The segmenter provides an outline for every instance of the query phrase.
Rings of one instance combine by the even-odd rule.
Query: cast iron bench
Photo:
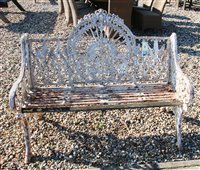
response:
[[[22,38],[22,55],[21,68],[19,77],[10,90],[9,99],[10,107],[15,110],[22,121],[25,137],[25,143],[26,149],[25,158],[25,162],[29,163],[31,156],[30,137],[27,116],[34,112],[56,112],[102,110],[111,109],[118,109],[139,108],[154,107],[173,106],[176,116],[177,140],[178,149],[181,149],[181,116],[182,112],[187,110],[187,107],[192,97],[192,93],[193,89],[188,79],[181,70],[178,63],[176,34],[174,33],[169,37],[142,37],[134,36],[133,34],[118,16],[108,14],[103,10],[99,10],[94,13],[87,15],[80,21],[67,38],[42,38],[44,39],[29,38],[28,34],[24,34]],[[17,96],[19,102],[14,103]]]

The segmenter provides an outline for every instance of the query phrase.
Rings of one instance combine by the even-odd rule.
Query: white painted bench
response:
[[[25,142],[26,148],[25,161],[28,163],[31,157],[31,153],[28,122],[26,117],[34,112],[55,112],[99,110],[114,109],[118,109],[172,106],[176,114],[177,140],[178,148],[181,149],[181,133],[180,129],[182,112],[187,110],[187,106],[191,99],[193,89],[188,79],[183,73],[178,65],[177,56],[177,45],[176,34],[174,33],[169,37],[138,37],[133,34],[118,16],[107,14],[104,10],[99,10],[94,13],[85,16],[72,31],[67,38],[60,38],[38,39],[29,38],[27,33],[22,36],[22,58],[20,74],[18,79],[11,88],[9,96],[9,101],[10,107],[18,112],[18,117],[21,118],[25,135]],[[15,102],[15,97],[20,98]]]

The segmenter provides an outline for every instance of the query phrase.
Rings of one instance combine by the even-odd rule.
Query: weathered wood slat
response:
[[[118,86],[113,86],[113,90],[112,87],[98,88],[91,88],[85,87],[68,89],[62,88],[64,89],[47,88],[43,89],[32,89],[30,93],[30,94],[34,93],[36,96],[41,94],[51,96],[51,95],[55,96],[55,94],[57,95],[70,94],[79,95],[102,94],[109,94],[107,95],[116,94],[129,94],[133,93],[137,94],[142,93],[146,94],[150,93],[154,94],[154,92],[159,93],[170,93],[174,91],[172,87],[172,86],[165,84],[161,85],[157,84],[159,85],[153,84],[155,85],[150,84],[146,84],[139,87],[125,88],[114,88]]]
[[[171,98],[175,95],[174,94],[164,93],[162,94],[154,94],[150,96],[150,94],[148,95],[141,94],[140,96],[139,94],[133,95],[135,94],[131,95],[132,94],[128,95],[117,95],[119,94],[113,95],[115,94],[108,96],[103,95],[105,96],[99,95],[86,95],[88,96],[82,95],[84,96],[79,95],[79,96],[72,95],[66,96],[68,97],[63,96],[51,97],[40,96],[32,97],[37,101],[53,101],[51,102],[56,101],[65,100],[66,98],[70,98],[72,102],[73,101],[79,100],[84,101],[98,99],[107,99],[111,100],[118,99],[124,99],[137,98],[135,99],[144,98],[148,97],[148,99],[155,98]]]
[[[109,99],[105,98],[99,99],[86,99],[88,100],[81,99],[73,100],[75,99],[61,100],[53,100],[55,101],[49,100],[40,100],[31,101],[31,103],[29,103],[30,106],[34,104],[38,104],[38,106],[44,106],[48,103],[53,104],[53,103],[70,104],[78,104],[76,105],[81,104],[79,105],[85,104],[89,104],[96,103],[96,104],[100,103],[119,102],[129,102],[127,101],[134,102],[142,102],[151,101],[168,100],[172,100],[176,98],[174,96],[164,97],[165,96],[160,97],[156,96],[156,98],[152,97],[147,97],[127,98],[113,98]]]
[[[103,98],[97,97],[99,98],[93,98],[95,97],[86,99],[84,98],[73,98],[73,97],[69,99],[53,100],[49,99],[43,100],[39,98],[34,100],[35,101],[31,101],[31,104],[35,103],[39,103],[41,105],[45,105],[47,103],[58,103],[64,101],[66,103],[79,103],[77,104],[86,103],[93,103],[105,101],[115,101],[120,102],[127,101],[131,100],[129,101],[144,101],[146,100],[151,101],[167,99],[175,99],[174,95],[166,96],[162,95],[164,96],[159,96],[151,97],[153,96],[141,97],[131,97],[127,98],[123,97],[110,98],[104,97],[106,98],[101,97]]]
[[[171,86],[166,84],[143,84],[139,89],[137,86],[130,88],[125,88],[124,90],[120,88],[116,85],[112,87],[111,86],[102,88],[97,88],[92,87],[90,88],[86,87],[69,89],[70,88],[64,89],[57,88],[36,89],[32,89],[31,93],[28,94],[28,99],[26,103],[23,108],[24,111],[38,108],[38,110],[42,109],[48,110],[48,109],[57,111],[57,109],[62,108],[61,110],[66,110],[67,107],[70,110],[79,110],[84,109],[82,110],[92,109],[107,109],[113,109],[114,107],[121,108],[125,108],[146,107],[152,105],[160,106],[165,105],[177,105],[181,103],[176,98],[175,92],[173,91]],[[111,91],[105,89],[112,89],[116,89]]]
[[[86,94],[80,95],[73,94],[63,95],[56,95],[55,93],[55,96],[40,95],[36,96],[31,96],[31,99],[36,100],[58,100],[68,98],[81,100],[82,99],[92,99],[111,98],[128,98],[133,97],[137,98],[146,97],[150,98],[161,97],[174,96],[174,93],[167,93],[163,92],[165,93],[152,93],[154,94],[148,93],[135,93],[137,94],[132,93],[122,94],[115,93],[108,95],[110,94],[94,94],[88,95],[90,94],[84,95]]]
[[[103,105],[105,104],[97,105],[92,105],[89,107],[82,106],[76,107],[72,107],[71,105],[67,106],[61,105],[58,107],[58,105],[51,105],[51,107],[48,107],[48,104],[46,107],[40,108],[36,106],[37,107],[27,108],[22,108],[22,112],[24,113],[41,112],[59,112],[76,111],[84,111],[101,110],[119,109],[142,108],[155,107],[175,106],[181,105],[181,102],[175,100],[173,101],[164,101],[156,102],[158,101],[144,102],[134,103],[134,105],[131,103],[120,103],[116,105]]]
[[[65,103],[66,102],[56,103],[46,103],[42,105],[39,103],[34,104],[33,102],[30,106],[27,106],[28,109],[37,108],[51,108],[70,107],[77,107],[77,108],[81,107],[85,107],[85,109],[86,109],[93,106],[104,105],[108,105],[107,107],[108,109],[110,104],[111,105],[114,107],[114,106],[119,104],[122,105],[126,105],[128,103],[132,105],[132,107],[137,107],[138,103],[141,107],[143,104],[146,105],[148,104],[150,106],[152,102],[163,103],[167,103],[164,105],[169,105],[173,106],[175,104],[171,102],[175,102],[177,105],[177,103],[180,104],[181,102],[177,100],[173,99],[162,98],[164,99],[150,100],[122,100],[108,101],[104,100],[98,101],[100,100],[93,101],[81,102],[81,101]],[[161,106],[160,104],[159,106]],[[171,103],[173,104],[170,104]]]

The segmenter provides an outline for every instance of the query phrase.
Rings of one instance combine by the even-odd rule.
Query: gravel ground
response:
[[[122,166],[122,167],[149,163],[156,166],[156,162],[162,162],[184,160],[200,159],[200,96],[200,27],[200,10],[182,11],[183,10],[175,11],[172,6],[167,6],[164,12],[162,31],[158,31],[150,30],[142,34],[149,35],[169,36],[173,32],[177,32],[181,67],[190,78],[195,88],[195,98],[187,113],[184,113],[182,127],[184,151],[180,155],[175,146],[176,141],[175,120],[173,113],[162,108],[116,110],[103,112],[79,112],[61,113],[57,114],[53,113],[43,115],[45,120],[39,121],[35,118],[31,119],[31,140],[34,158],[30,165],[24,165],[24,147],[22,130],[19,121],[16,120],[14,113],[9,110],[8,103],[8,93],[19,72],[21,52],[20,47],[20,38],[22,33],[27,32],[33,37],[54,36],[67,36],[72,27],[67,27],[64,21],[64,16],[57,16],[58,6],[54,1],[40,0],[35,4],[31,1],[19,0],[20,3],[30,12],[22,13],[11,3],[9,9],[3,9],[11,24],[4,24],[0,19],[0,86],[0,169],[73,169],[93,167]],[[135,30],[135,34],[141,34]]]

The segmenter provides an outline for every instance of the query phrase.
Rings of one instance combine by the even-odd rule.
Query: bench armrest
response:
[[[19,85],[22,81],[24,77],[25,73],[26,63],[26,59],[27,51],[24,49],[26,49],[25,45],[26,47],[26,43],[28,36],[28,34],[24,34],[22,37],[22,44],[21,42],[22,50],[22,55],[21,64],[20,73],[18,78],[14,83],[11,88],[10,92],[9,93],[9,105],[11,109],[15,109],[16,107],[15,103],[16,93]]]
[[[15,102],[16,92],[18,87],[20,83],[23,79],[25,72],[25,66],[23,65],[21,65],[20,72],[20,74],[16,82],[15,81],[9,93],[9,105],[11,109],[14,109],[15,107]]]
[[[178,99],[180,99],[183,103],[183,109],[186,110],[187,110],[187,106],[191,101],[194,96],[194,88],[191,83],[189,79],[182,71],[178,63],[177,54],[177,40],[176,35],[177,34],[173,33],[170,38],[171,38],[171,46],[172,52],[171,63],[171,67],[170,72],[171,70],[170,77],[170,81],[174,87],[175,90],[177,94]]]
[[[182,100],[185,105],[189,104],[194,96],[194,88],[191,83],[187,76],[183,73],[179,65],[177,64],[175,67],[176,71],[175,72],[176,76],[176,80],[174,81],[176,81],[175,88],[176,89],[177,97]]]

